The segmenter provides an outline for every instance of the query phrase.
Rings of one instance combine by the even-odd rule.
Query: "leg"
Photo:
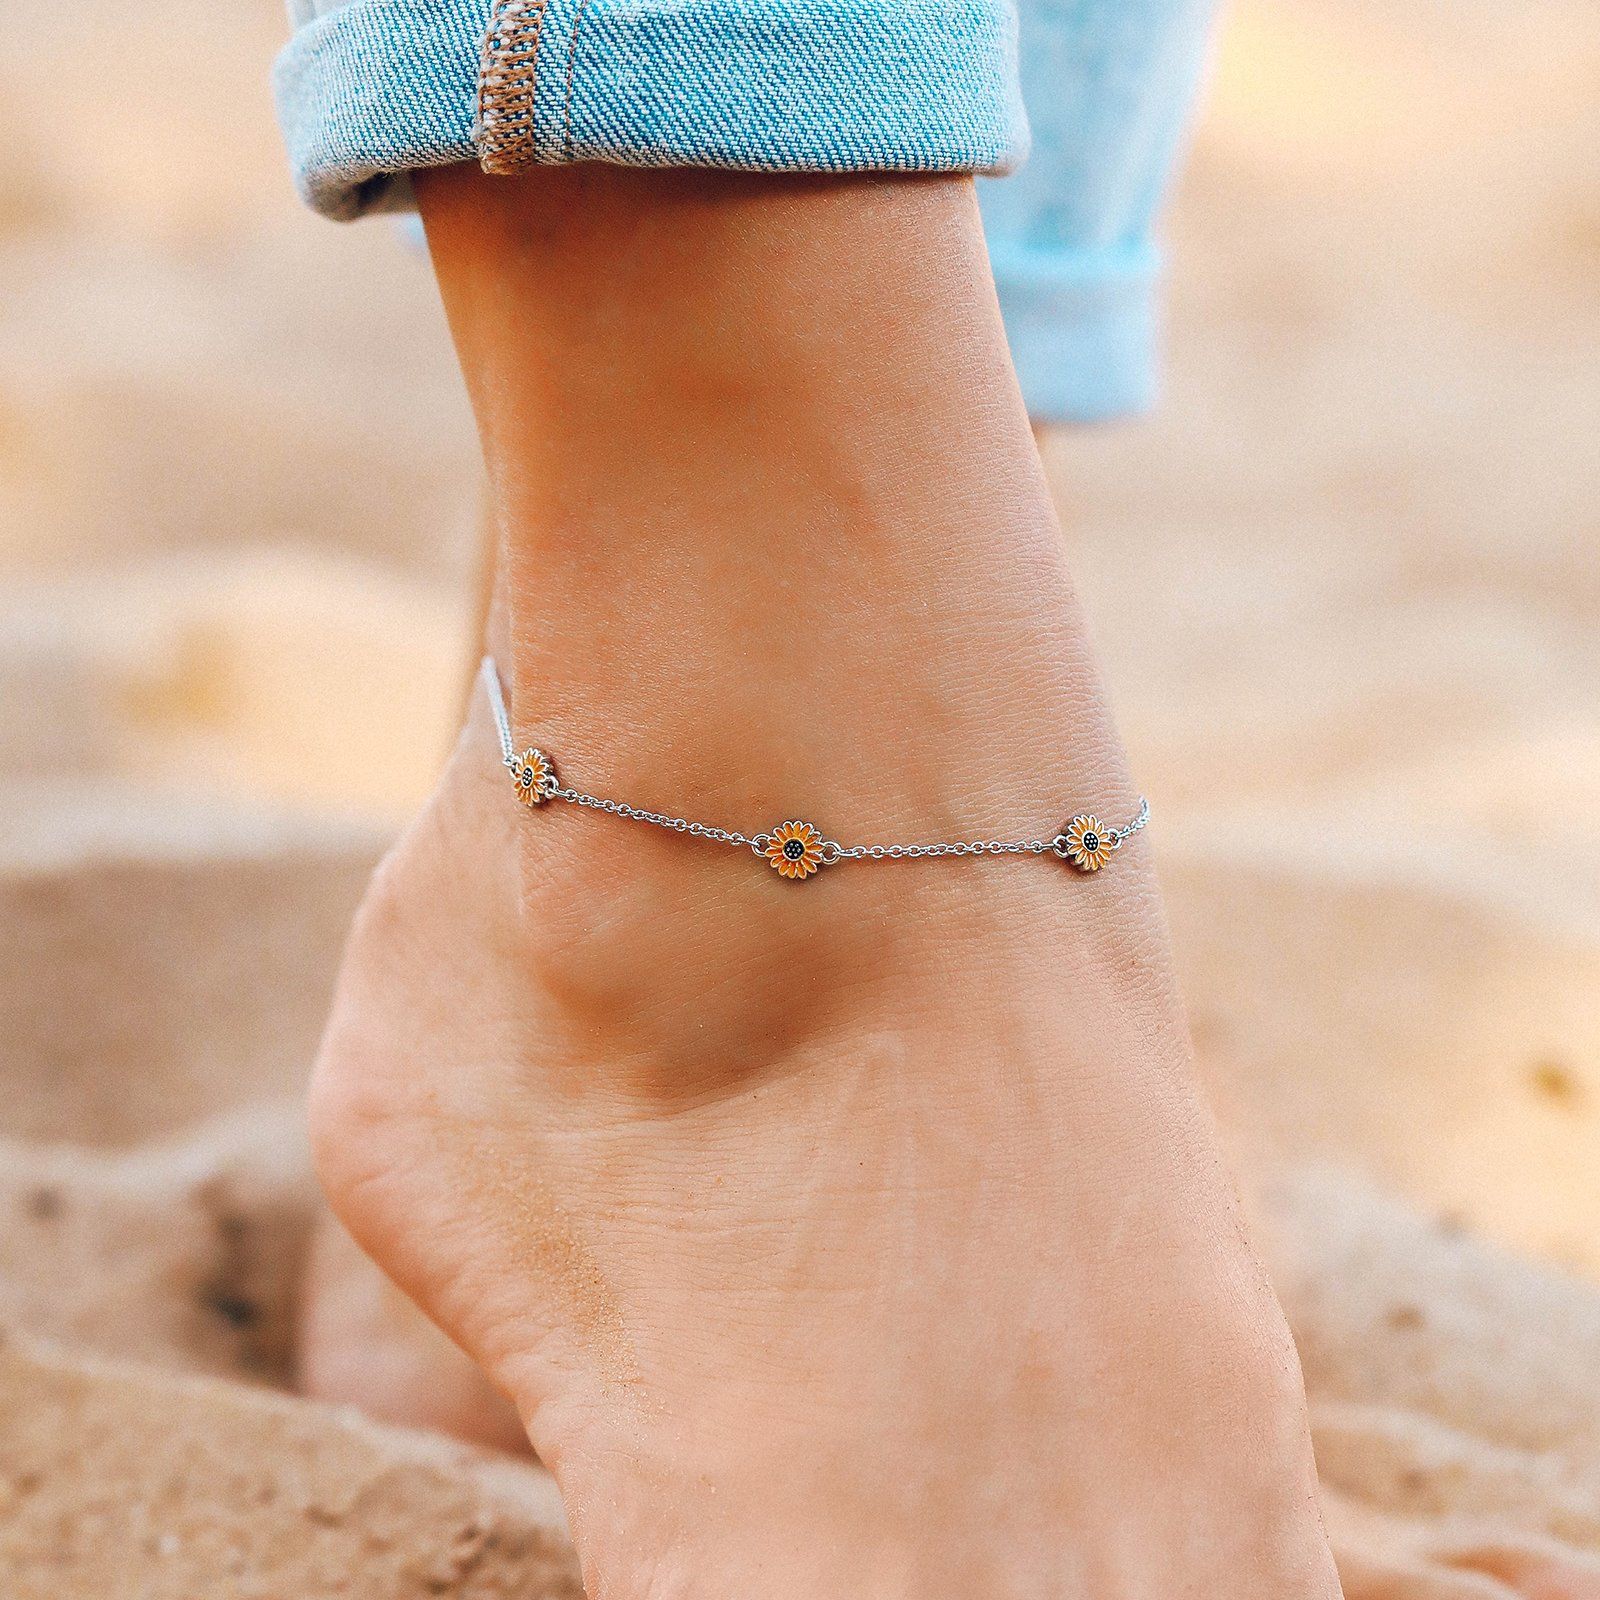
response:
[[[1090,880],[1042,859],[838,866],[805,886],[785,885],[750,857],[564,807],[515,807],[480,704],[437,797],[381,872],[355,932],[314,1093],[318,1159],[334,1204],[359,1239],[512,1396],[565,1495],[592,1596],[940,1594],[1325,1600],[1338,1592],[1317,1515],[1297,1364],[1195,1097],[1143,838]],[[970,182],[773,180],[576,167],[500,183],[462,167],[418,185],[480,427],[504,542],[498,633],[520,727],[596,790],[753,829],[807,814],[844,839],[1048,831],[1080,802],[1119,815],[1135,798],[1102,700],[1002,336]]]

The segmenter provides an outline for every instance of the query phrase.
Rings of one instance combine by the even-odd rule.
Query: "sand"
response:
[[[1347,0],[1242,0],[1173,221],[1172,374],[1162,415],[1140,426],[1051,436],[1045,452],[1135,765],[1147,789],[1200,1060],[1304,1359],[1329,1516],[1351,1600],[1567,1600],[1600,1596],[1600,459],[1599,28],[1580,0],[1375,8]],[[13,0],[0,94],[14,110],[0,165],[0,985],[0,1594],[26,1600],[571,1595],[578,1587],[548,1480],[537,1469],[297,1399],[290,1332],[316,1204],[296,1108],[346,920],[382,842],[426,788],[449,735],[464,660],[476,481],[472,431],[426,272],[384,225],[335,230],[295,211],[280,168],[261,78],[281,26],[276,0],[216,10],[191,0],[122,8]],[[117,40],[117,94],[84,95],[81,64]]]
[[[468,1452],[437,1437],[384,1430],[358,1417],[259,1390],[64,1355],[13,1339],[0,1347],[0,1414],[5,1415],[4,1476],[0,1486],[0,1568],[11,1600],[52,1600],[79,1594],[103,1600],[190,1600],[194,1596],[349,1596],[359,1600],[417,1600],[440,1595],[489,1600],[535,1595],[560,1600],[581,1595],[554,1487],[540,1468]]]

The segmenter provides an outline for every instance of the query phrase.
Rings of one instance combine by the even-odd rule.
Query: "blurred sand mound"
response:
[[[580,1597],[557,1498],[547,1477],[535,1467],[489,1458],[437,1438],[383,1429],[356,1416],[236,1385],[109,1365],[12,1340],[0,1344],[0,1414],[6,1418],[0,1484],[0,1566],[9,1600],[59,1600],[67,1594],[98,1600],[193,1600],[193,1596],[349,1596],[356,1600],[420,1600],[445,1594],[471,1600]]]
[[[1155,828],[1200,1055],[1303,1352],[1330,1518],[1351,1600],[1598,1600],[1600,1589],[1600,731],[1597,398],[1600,393],[1600,29],[1581,0],[1377,9],[1345,0],[1240,6],[1175,226],[1174,369],[1165,412],[1142,428],[1054,436],[1045,447]],[[292,208],[267,120],[262,72],[281,27],[277,0],[243,7],[224,29],[198,0],[123,11],[21,0],[0,78],[19,133],[0,163],[0,919],[0,1325],[0,1592],[23,1600],[576,1595],[578,1587],[544,1475],[293,1399],[289,1335],[315,1201],[295,1109],[349,914],[388,830],[424,790],[451,733],[464,653],[476,451],[425,271],[384,226],[332,230]],[[91,37],[118,39],[121,94],[66,106],[76,57]]]

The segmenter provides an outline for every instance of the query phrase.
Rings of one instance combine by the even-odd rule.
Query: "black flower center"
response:
[[[805,844],[801,838],[793,837],[783,842],[782,853],[787,860],[796,861],[802,859],[805,853]]]
[[[1082,845],[1085,850],[1092,852],[1099,849],[1100,841],[1097,833],[1091,831],[1084,834],[1082,840]]]

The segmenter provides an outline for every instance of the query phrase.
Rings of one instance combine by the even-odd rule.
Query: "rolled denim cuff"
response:
[[[1158,385],[1161,338],[1159,290],[1161,258],[1152,243],[1089,252],[1032,246],[990,238],[990,254],[1017,375],[1030,416],[1037,421],[1095,422],[1144,412],[1154,404]]]
[[[275,65],[274,91],[297,185],[313,208],[339,220],[409,204],[405,174],[418,167],[477,160],[493,172],[526,165],[596,160],[639,166],[697,166],[756,171],[1007,172],[1025,157],[1029,138],[1017,77],[1015,12],[1009,0],[493,0],[352,0],[327,10],[325,0],[294,0],[305,16]]]

